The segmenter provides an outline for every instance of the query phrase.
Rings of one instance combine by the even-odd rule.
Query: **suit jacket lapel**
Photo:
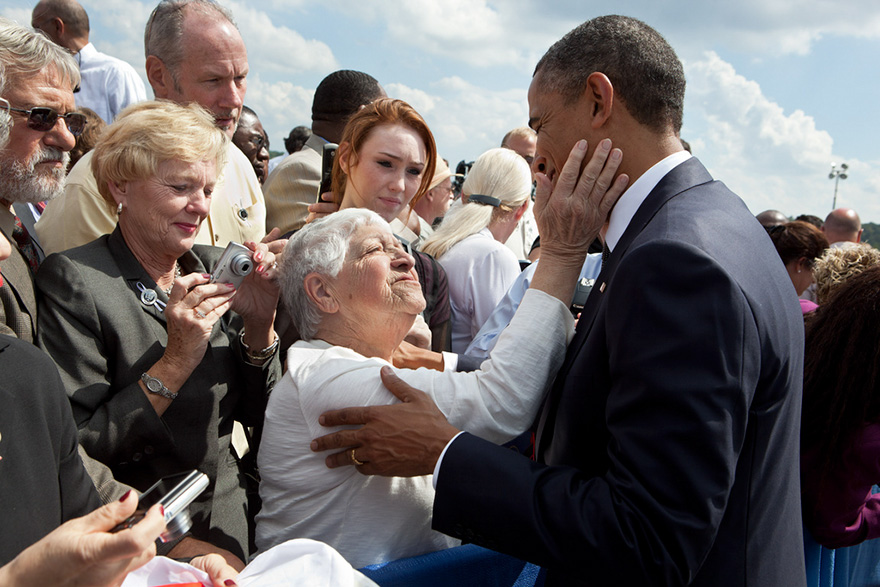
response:
[[[163,311],[153,303],[149,303],[151,299],[156,301],[167,302],[167,296],[160,290],[155,282],[140,264],[127,245],[118,226],[108,238],[107,244],[109,251],[128,287],[139,302],[141,309],[156,319],[164,325],[166,321]]]
[[[536,440],[536,454],[540,460],[542,448],[546,448],[552,435],[555,417],[563,386],[570,370],[589,334],[595,321],[606,290],[616,270],[618,263],[634,240],[670,199],[693,187],[713,181],[711,176],[701,163],[695,158],[690,158],[674,168],[662,178],[641,204],[602,269],[589,296],[579,319],[575,335],[567,350],[566,358],[539,416]]]
[[[39,261],[42,262],[45,258],[45,254],[36,236],[35,223],[36,221],[29,205],[25,203],[14,203],[13,208],[16,215],[20,218],[23,225],[30,235],[31,241],[36,251]]]
[[[127,245],[118,226],[109,237],[107,242],[109,250],[122,276],[126,281],[129,288],[138,300],[142,310],[155,318],[163,324],[163,329],[166,322],[165,314],[158,305],[144,302],[155,293],[155,299],[164,304],[168,302],[168,297],[157,285],[142,266]],[[185,253],[179,259],[182,274],[187,274],[192,272],[207,273],[205,267],[191,250]],[[146,299],[143,294],[143,290],[152,290],[153,294],[148,294]]]

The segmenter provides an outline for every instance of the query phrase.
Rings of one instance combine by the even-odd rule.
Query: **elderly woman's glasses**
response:
[[[4,110],[23,114],[27,116],[27,124],[29,128],[41,132],[47,132],[53,129],[58,119],[63,118],[70,133],[76,138],[81,135],[87,123],[87,119],[84,114],[77,112],[70,112],[63,115],[48,107],[35,107],[28,110],[10,107],[8,100],[0,98],[0,110]]]

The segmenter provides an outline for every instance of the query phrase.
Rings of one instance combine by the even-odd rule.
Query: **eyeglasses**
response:
[[[87,123],[87,119],[84,114],[77,112],[70,112],[63,115],[48,107],[35,107],[29,110],[14,108],[10,106],[7,100],[0,98],[0,109],[20,113],[27,116],[27,124],[29,128],[41,132],[47,132],[53,129],[58,119],[63,118],[70,133],[76,138],[81,135]]]

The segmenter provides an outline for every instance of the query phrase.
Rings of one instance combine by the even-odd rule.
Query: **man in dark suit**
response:
[[[404,403],[381,408],[349,409],[323,415],[322,425],[367,423],[365,427],[317,439],[313,449],[348,448],[327,458],[330,467],[354,463],[363,474],[409,475],[435,472],[434,529],[547,566],[549,584],[634,585],[801,585],[805,583],[799,495],[798,454],[803,328],[794,291],[765,233],[743,203],[683,149],[679,140],[685,82],[682,67],[672,49],[656,31],[634,19],[614,16],[594,19],[578,27],[551,48],[539,63],[529,91],[530,125],[538,132],[536,215],[541,226],[542,262],[567,255],[561,235],[565,216],[553,213],[571,189],[562,166],[572,146],[585,138],[591,148],[608,149],[607,138],[624,153],[618,172],[630,176],[630,186],[611,211],[603,238],[610,253],[585,307],[562,369],[538,419],[536,463],[448,426],[419,392],[386,375],[386,383]],[[575,227],[578,207],[575,201],[568,212]]]
[[[42,128],[32,108],[47,107],[62,115],[75,111],[73,91],[80,78],[78,67],[70,54],[44,37],[4,20],[0,25],[0,65],[6,74],[0,78],[0,94],[12,110],[3,113],[5,120],[1,121],[9,134],[0,144],[0,229],[15,249],[2,268],[3,284],[0,288],[0,332],[11,334],[32,343],[36,339],[37,305],[33,281],[35,271],[42,258],[42,250],[34,239],[33,217],[19,217],[16,212],[23,209],[29,214],[26,204],[37,204],[53,199],[63,191],[69,152],[76,142],[70,128],[77,130],[83,119],[67,118],[53,121],[49,128]],[[0,108],[5,110],[6,104],[0,102]]]

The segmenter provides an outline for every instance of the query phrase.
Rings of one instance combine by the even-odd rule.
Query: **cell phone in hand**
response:
[[[322,202],[321,198],[322,194],[331,191],[332,173],[333,164],[338,147],[336,143],[325,143],[323,146],[322,161],[321,180],[316,201],[318,203]]]
[[[164,507],[165,515],[166,531],[159,536],[163,543],[182,537],[192,527],[192,521],[189,514],[188,506],[208,487],[209,481],[207,475],[196,470],[188,473],[184,473],[168,476],[161,479],[140,496],[137,509],[134,514],[113,528],[110,532],[116,532],[129,528],[138,523],[152,506],[158,503]]]

